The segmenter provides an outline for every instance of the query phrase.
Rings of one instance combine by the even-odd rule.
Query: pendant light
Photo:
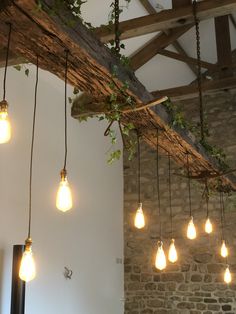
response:
[[[173,220],[172,203],[172,199],[171,182],[171,161],[170,154],[168,154],[168,173],[169,181],[168,179],[169,191],[169,201],[170,213],[171,231],[171,243],[169,249],[168,255],[168,259],[171,263],[175,263],[178,259],[178,256],[177,251],[175,245],[175,240],[173,237]]]
[[[30,165],[30,169],[29,192],[29,213],[28,230],[28,234],[27,238],[25,242],[25,250],[22,257],[20,266],[19,275],[19,276],[23,281],[28,282],[34,279],[36,275],[36,268],[32,250],[31,228],[32,214],[32,187],[33,167],[33,163],[34,143],[35,133],[36,115],[37,103],[38,81],[38,68],[39,70],[38,61],[38,57],[37,55],[36,72],[36,81],[35,88],[34,107],[33,120],[32,135],[31,148]]]
[[[68,60],[69,52],[70,51],[66,50],[66,54],[65,75],[65,103],[64,108],[65,110],[64,115],[65,121],[64,119],[65,135],[65,149],[64,166],[60,173],[61,179],[57,193],[56,200],[56,205],[57,209],[63,212],[65,212],[71,209],[73,205],[72,195],[70,187],[68,181],[67,176],[67,172],[66,168],[67,164],[67,150],[68,152],[67,145],[67,89],[68,69]]]
[[[228,284],[231,283],[232,279],[232,277],[229,267],[229,266],[228,264],[224,273],[224,282]]]
[[[141,161],[140,142],[140,136],[137,132],[137,146],[138,164],[138,208],[135,215],[134,225],[137,229],[141,229],[145,227],[145,218],[142,207],[141,196]]]
[[[206,180],[205,189],[206,195],[206,199],[207,215],[205,225],[205,231],[207,234],[211,234],[213,230],[213,227],[211,221],[209,217],[209,191],[207,182]]]
[[[156,143],[156,170],[157,190],[158,206],[159,212],[160,232],[160,242],[159,240],[158,245],[155,262],[155,267],[160,270],[164,270],[166,267],[166,258],[163,245],[162,236],[162,230],[161,211],[160,193],[160,189],[159,170],[159,132],[157,128]]]
[[[6,55],[6,60],[5,67],[3,85],[3,99],[0,103],[0,144],[3,144],[9,142],[11,138],[11,126],[8,115],[8,103],[6,100],[6,83],[8,64],[10,48],[10,44],[12,28],[12,26],[9,22],[9,28],[8,39]]]
[[[189,157],[189,155],[187,152],[187,162],[188,180],[188,185],[189,201],[190,219],[188,224],[187,231],[187,238],[191,240],[196,239],[197,234],[193,219],[192,212],[191,192],[191,187],[190,174]]]
[[[222,240],[220,253],[223,258],[227,258],[229,254],[228,252],[228,248],[227,248],[225,236],[224,231],[225,216],[224,213],[224,204],[223,195],[221,191],[220,194],[220,200],[221,216],[221,234]]]

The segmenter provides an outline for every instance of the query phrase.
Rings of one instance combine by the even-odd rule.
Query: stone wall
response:
[[[155,269],[154,263],[159,235],[159,220],[156,187],[156,153],[143,143],[141,149],[142,161],[141,165],[142,171],[141,182],[143,207],[146,216],[147,224],[144,230],[136,230],[133,225],[134,216],[137,208],[137,165],[135,161],[129,162],[125,157],[124,166],[124,221],[125,243],[125,314],[132,314],[175,314],[179,313],[204,314],[236,313],[236,254],[235,250],[236,240],[236,199],[235,195],[226,198],[226,237],[229,243],[230,251],[229,262],[233,276],[232,284],[226,285],[223,281],[223,275],[225,267],[225,260],[221,258],[219,252],[221,239],[220,218],[219,195],[211,195],[209,209],[214,226],[214,231],[212,235],[206,235],[204,231],[204,223],[206,216],[206,207],[205,202],[202,198],[202,185],[192,181],[192,196],[194,220],[197,228],[198,236],[196,240],[192,241],[186,238],[186,229],[189,219],[189,208],[187,182],[186,178],[176,175],[180,170],[178,166],[172,162],[173,173],[172,178],[172,199],[174,219],[174,235],[179,256],[178,263],[167,266],[166,270],[161,272]],[[225,150],[228,157],[230,166],[236,168],[236,91],[234,92],[224,92],[205,98],[209,127],[211,131],[210,141]],[[163,153],[160,159],[161,198],[162,220],[164,247],[167,254],[171,236],[170,227],[168,181],[168,159]],[[197,99],[180,103],[188,118],[197,120]]]

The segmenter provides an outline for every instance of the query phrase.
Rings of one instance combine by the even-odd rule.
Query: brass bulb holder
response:
[[[64,181],[65,181],[67,177],[67,173],[66,169],[62,169],[60,173],[61,177],[61,180]]]
[[[32,240],[30,237],[26,239],[25,242],[25,249],[26,251],[30,251],[32,246]]]
[[[8,110],[8,106],[9,106],[7,101],[6,100],[2,100],[0,103],[0,112],[7,112]]]

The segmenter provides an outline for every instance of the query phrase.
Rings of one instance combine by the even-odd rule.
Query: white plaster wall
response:
[[[59,181],[59,173],[63,164],[63,90],[63,83],[51,74],[40,71],[40,77],[34,165],[33,194],[33,215],[32,236],[34,243],[33,248],[37,265],[37,278],[27,286],[26,307],[26,314],[123,314],[123,266],[116,263],[116,258],[123,258],[123,231],[122,220],[123,197],[122,160],[110,166],[106,163],[106,153],[110,146],[109,140],[102,135],[107,125],[93,120],[81,124],[69,116],[69,138],[68,177],[73,188],[75,205],[73,211],[63,214],[55,209],[55,195]],[[11,143],[0,146],[0,189],[1,193],[0,210],[0,270],[1,278],[0,304],[1,314],[8,314],[10,310],[12,252],[12,245],[23,243],[27,234],[27,220],[30,142],[33,107],[34,68],[31,68],[29,78],[14,69],[9,69],[7,92],[13,129],[13,137]],[[71,281],[63,277],[64,266],[71,268],[74,273]],[[1,83],[3,70],[0,74]]]

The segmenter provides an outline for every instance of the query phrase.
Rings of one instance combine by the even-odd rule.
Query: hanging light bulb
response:
[[[229,269],[229,266],[227,266],[227,267],[224,274],[224,282],[228,284],[232,281],[232,277]]]
[[[142,208],[142,203],[140,203],[138,208],[136,212],[135,219],[135,220],[134,224],[137,229],[142,229],[145,225],[145,219],[144,214]]]
[[[178,256],[177,251],[175,245],[175,240],[173,239],[172,238],[171,243],[169,248],[168,259],[171,263],[174,263],[178,260]]]
[[[6,58],[5,69],[4,73],[3,86],[3,99],[0,103],[0,144],[3,144],[9,142],[11,138],[11,125],[8,116],[8,104],[6,100],[6,85],[7,73],[9,56],[11,35],[12,26],[9,22],[9,29],[8,40]]]
[[[29,237],[26,241],[25,246],[25,250],[22,257],[20,267],[19,275],[20,279],[26,282],[28,282],[34,279],[36,275],[36,268],[32,250],[32,241]]]
[[[30,167],[29,190],[29,211],[28,232],[28,236],[25,242],[25,248],[24,252],[22,256],[19,272],[19,276],[23,281],[28,282],[34,279],[36,275],[36,268],[34,259],[32,251],[31,227],[32,215],[32,189],[33,167],[33,162],[34,146],[35,132],[37,104],[38,79],[39,62],[38,57],[37,55],[36,58],[37,62],[36,73],[35,96],[34,101],[34,109],[33,118],[32,135],[31,148]]]
[[[191,216],[188,226],[187,231],[187,238],[191,240],[195,239],[197,235],[195,226],[193,221],[193,217]]]
[[[160,270],[164,270],[166,267],[166,258],[163,247],[163,243],[162,240],[159,244],[157,251],[155,263],[155,267]]]
[[[11,126],[8,117],[8,105],[7,101],[4,100],[0,102],[0,144],[3,144],[9,142],[11,138]]]
[[[213,227],[209,217],[208,217],[205,224],[205,232],[209,234],[212,233],[213,229]]]
[[[221,255],[224,259],[225,258],[228,256],[228,249],[226,245],[225,240],[222,240],[221,251]]]
[[[61,179],[57,193],[56,201],[56,205],[57,209],[61,210],[61,211],[65,212],[71,209],[73,205],[72,196],[71,190],[67,179],[67,173],[65,169],[64,168],[61,172]]]
[[[67,178],[67,173],[66,169],[67,161],[67,150],[68,152],[67,143],[67,90],[68,68],[68,60],[69,52],[70,51],[66,50],[66,54],[65,75],[65,88],[64,117],[64,122],[65,120],[64,129],[64,138],[65,150],[64,161],[64,165],[63,169],[60,174],[61,175],[61,179],[57,193],[56,200],[56,206],[60,211],[65,212],[71,209],[73,205],[72,195],[70,187]]]

